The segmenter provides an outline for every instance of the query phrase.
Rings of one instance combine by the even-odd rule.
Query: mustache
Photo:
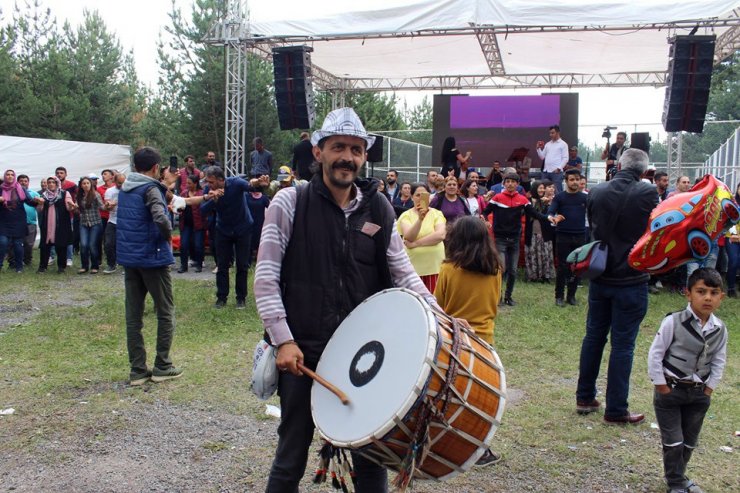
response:
[[[331,167],[333,170],[342,169],[348,170],[352,172],[357,172],[358,168],[355,164],[350,161],[344,160],[340,160],[342,161],[337,161],[332,164]]]

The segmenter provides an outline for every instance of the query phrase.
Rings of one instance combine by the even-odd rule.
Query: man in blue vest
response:
[[[172,228],[167,210],[166,187],[159,182],[161,155],[152,147],[143,147],[136,151],[133,158],[135,171],[129,174],[121,189],[118,197],[116,238],[117,262],[125,268],[125,310],[128,354],[131,367],[130,374],[130,386],[140,386],[151,379],[154,383],[180,377],[183,371],[174,367],[170,358],[170,351],[175,325],[173,293],[169,267],[174,261],[170,243]],[[142,335],[145,298],[148,292],[153,298],[158,320],[156,354],[152,371],[147,368],[144,340]]]

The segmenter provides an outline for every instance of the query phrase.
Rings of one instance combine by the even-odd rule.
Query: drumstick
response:
[[[322,377],[302,364],[303,363],[298,362],[297,365],[298,369],[331,392],[337,396],[341,401],[344,406],[349,405],[350,401],[345,393],[332,384]]]

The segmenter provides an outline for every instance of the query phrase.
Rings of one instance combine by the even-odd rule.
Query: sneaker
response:
[[[577,302],[574,296],[572,297],[568,297],[566,301],[567,303],[568,304],[572,306],[577,306]]]
[[[47,263],[47,266],[52,266],[55,262],[56,261],[55,258],[51,257],[50,257]]]
[[[686,490],[690,493],[704,493],[702,489],[693,481],[692,480],[688,480],[688,482]]]
[[[224,300],[217,300],[214,306],[217,309],[221,309],[225,307],[226,305],[226,301]]]
[[[201,273],[202,271],[202,266],[199,265],[195,267],[195,273]]]
[[[516,306],[516,302],[511,298],[505,298],[504,302],[507,306],[511,306],[512,307]]]
[[[218,267],[215,267],[212,271],[213,275],[214,274],[218,273]]]
[[[66,263],[66,266],[69,267],[73,266],[73,262],[72,259],[68,259]]]
[[[130,373],[130,377],[129,386],[140,386],[147,382],[152,376],[152,371],[148,371],[144,373]]]
[[[192,267],[192,266],[196,266],[196,261],[192,260],[190,260],[188,265]]]
[[[583,415],[599,411],[601,404],[598,400],[594,399],[590,402],[577,401],[576,409],[577,413]]]
[[[180,274],[188,272],[188,267],[186,266],[181,266],[177,271],[177,273],[181,273]]]
[[[116,266],[108,266],[107,268],[103,270],[103,274],[110,274],[115,273],[117,269]]]
[[[657,286],[651,285],[647,287],[650,294],[656,294],[660,293],[660,289]]]
[[[181,377],[183,372],[182,370],[178,369],[173,366],[165,370],[160,369],[156,367],[153,368],[151,379],[154,382],[162,382],[167,380],[174,379]]]
[[[498,463],[502,458],[501,454],[494,452],[488,448],[483,455],[479,458],[475,464],[476,467],[484,467],[492,465]]]
[[[65,272],[65,268],[63,267],[61,267],[57,269],[57,273],[60,274],[64,274]]]
[[[44,273],[48,270],[46,268],[42,268],[40,267],[37,271],[37,273]]]
[[[565,302],[564,302],[563,298],[556,298],[555,302],[556,306],[560,307],[564,307],[565,306]]]
[[[239,310],[247,308],[246,307],[246,305],[245,300],[237,300],[236,305],[236,309],[240,309]]]
[[[690,493],[689,489],[685,488],[668,488],[667,491],[667,493]]]

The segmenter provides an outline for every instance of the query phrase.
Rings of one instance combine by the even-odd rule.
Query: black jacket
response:
[[[624,170],[616,173],[612,180],[600,184],[591,189],[588,195],[587,210],[590,226],[594,239],[606,242],[609,248],[605,272],[598,278],[596,282],[612,285],[633,285],[648,281],[650,275],[633,270],[628,264],[627,258],[631,249],[645,231],[651,211],[658,205],[658,196],[654,186],[640,181],[639,175],[633,170]],[[610,230],[609,226],[612,216],[622,207],[618,217],[613,220],[614,227]]]
[[[310,167],[314,161],[314,157],[312,152],[313,146],[310,141],[307,139],[301,141],[293,147],[292,169],[296,172],[299,179],[310,181],[312,177],[312,173],[310,171]]]
[[[386,198],[377,193],[377,180],[356,180],[363,194],[362,203],[348,218],[334,200],[318,173],[307,186],[298,188],[293,231],[283,261],[281,273],[281,289],[288,322],[295,340],[301,348],[307,363],[315,364],[332,335],[348,314],[369,296],[392,286],[386,253],[394,221],[394,214]],[[371,237],[366,223],[377,224],[381,228]]]

